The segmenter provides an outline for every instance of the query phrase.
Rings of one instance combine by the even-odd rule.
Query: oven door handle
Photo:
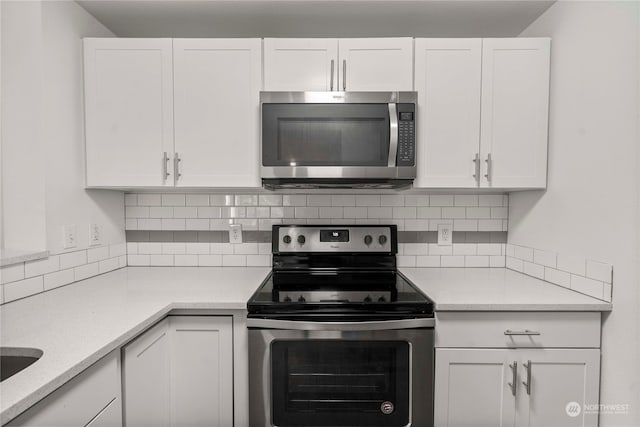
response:
[[[388,105],[390,124],[390,133],[389,148],[388,163],[388,167],[395,167],[396,163],[398,144],[398,118],[396,104],[394,103],[389,103]]]
[[[247,318],[247,327],[252,328],[268,329],[291,330],[306,330],[313,331],[317,330],[326,331],[363,331],[386,330],[402,329],[431,328],[435,326],[435,318],[421,318],[394,320],[376,321],[348,322],[332,322],[310,321],[294,321],[275,319]]]

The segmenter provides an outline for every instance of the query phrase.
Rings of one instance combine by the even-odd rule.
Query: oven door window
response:
[[[387,166],[389,151],[389,117],[388,104],[263,104],[263,118],[262,153],[264,166],[362,166],[366,167]]]
[[[404,426],[409,424],[409,402],[410,354],[409,343],[402,341],[301,340],[288,341],[273,341],[271,363],[273,402],[272,410],[273,424],[280,427],[295,426]]]

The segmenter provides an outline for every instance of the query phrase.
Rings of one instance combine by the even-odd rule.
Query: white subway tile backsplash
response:
[[[494,207],[490,208],[490,217],[496,219],[507,219],[508,217],[508,208],[504,207]]]
[[[5,303],[30,296],[44,291],[43,276],[38,276],[22,280],[16,281],[3,285],[4,291],[4,299]]]
[[[99,269],[99,265],[98,261],[93,263],[87,264],[80,266],[74,268],[74,277],[75,281],[83,280],[97,275],[100,273]]]
[[[307,195],[307,206],[317,206],[315,207],[324,206],[331,206],[332,202],[331,201],[331,196],[329,195]]]
[[[273,225],[283,223],[283,219],[259,219],[259,224],[258,229],[262,231],[271,231]],[[298,219],[296,220],[287,220],[287,223],[294,224],[305,224],[307,219]]]
[[[49,290],[69,284],[75,281],[74,269],[72,267],[71,269],[63,270],[50,273],[44,275],[44,289],[45,291]]]
[[[441,256],[428,255],[426,256],[416,256],[416,267],[440,267],[441,265]]]
[[[331,205],[334,206],[340,206],[344,207],[349,206],[355,206],[355,195],[332,195],[331,198]]]
[[[443,207],[448,206],[454,206],[454,196],[450,195],[430,195],[429,198],[430,202],[429,203],[430,206],[439,206]]]
[[[206,254],[210,254],[210,244],[201,242],[194,242],[190,243],[185,243],[185,253],[195,255]]]
[[[465,256],[442,256],[441,259],[441,266],[444,267],[465,267]]]
[[[65,269],[82,265],[87,264],[87,253],[85,249],[80,251],[65,253],[60,255],[60,269]]]
[[[445,207],[443,208],[442,209],[442,217],[447,218],[452,218],[456,219],[457,218],[462,219],[466,218],[466,208],[462,207]]]
[[[455,219],[454,221],[454,225],[453,230],[456,231],[478,231],[478,221],[480,220],[462,219]]]
[[[185,194],[162,194],[161,199],[161,204],[164,206],[186,206],[186,198]]]
[[[234,252],[233,245],[224,243],[211,243],[210,246],[210,253],[213,254],[233,254]]]
[[[503,206],[503,203],[504,199],[503,195],[499,194],[500,195],[479,195],[478,198],[478,205],[481,206],[488,206],[492,207]]]
[[[138,242],[137,253],[139,254],[162,254],[162,242]]]
[[[222,255],[218,254],[215,254],[211,255],[198,255],[198,266],[222,266]]]
[[[125,214],[127,218],[148,218],[149,216],[149,207],[137,206],[126,206],[125,209]]]
[[[603,282],[591,279],[573,274],[571,277],[571,289],[576,291],[599,299],[603,299],[604,286]]]
[[[360,219],[358,218],[354,221],[356,221],[356,224],[380,224],[381,220],[377,219],[362,218]],[[384,222],[386,223],[387,221],[385,220]]]
[[[150,264],[150,255],[130,254],[127,257],[127,261],[128,265],[133,266],[149,266]]]
[[[257,213],[257,217],[260,218],[269,218],[267,217],[276,218],[284,218],[285,216],[284,209],[286,208],[279,206],[273,206],[275,207],[268,208],[264,208],[267,211],[265,212],[262,211],[263,208],[259,208],[260,209]],[[294,216],[295,214],[295,209],[294,211]]]
[[[506,244],[506,255],[511,257],[515,257],[515,246],[511,244]]]
[[[429,255],[452,255],[453,253],[453,247],[452,245],[446,246],[442,246],[434,243],[430,243],[428,246],[428,251]]]
[[[319,211],[318,207],[296,207],[295,210],[295,217],[298,218],[318,218],[319,216]]]
[[[262,206],[282,206],[282,195],[262,194],[259,197],[258,204]]]
[[[417,218],[424,219],[439,219],[443,217],[442,210],[444,208],[436,207],[417,207]]]
[[[244,231],[254,230],[258,230],[259,228],[259,220],[256,218],[252,218],[248,219],[240,219],[234,220],[234,223],[239,224],[241,224]]]
[[[545,267],[541,265],[536,264],[527,261],[523,261],[523,270],[524,274],[538,278],[544,280],[545,276]]]
[[[410,243],[406,243],[408,244],[404,244],[404,254],[407,255],[428,255],[428,244],[424,243],[416,243],[414,244]]]
[[[212,219],[210,220],[209,221],[209,228],[210,230],[219,231],[228,231],[229,227],[229,225],[234,223],[233,220],[229,219]]]
[[[214,218],[221,218],[221,212],[222,208],[214,206],[215,207],[197,207],[197,217],[200,218],[205,218],[209,219]]]
[[[136,242],[128,242],[127,245],[127,253],[130,254],[137,254],[138,252],[138,243]]]
[[[416,219],[417,217],[417,208],[415,207],[393,207],[393,213],[392,211],[393,218],[398,219]]]
[[[109,247],[109,257],[116,257],[124,255],[126,255],[126,244],[127,243],[123,242],[121,243],[111,244]]]
[[[453,255],[477,255],[478,250],[478,246],[482,246],[477,244],[460,243],[458,244],[452,245],[453,251]],[[487,263],[488,265],[488,260]]]
[[[137,200],[137,205],[140,206],[160,206],[161,204],[161,195],[159,194],[139,194]]]
[[[416,256],[402,255],[400,255],[396,257],[397,266],[400,267],[415,267],[416,265]]]
[[[466,218],[473,219],[487,219],[492,217],[492,211],[490,208],[482,207],[470,207],[466,209]]]
[[[246,207],[242,206],[243,207],[225,207],[221,208],[221,217],[224,218],[245,218],[246,216]]]
[[[468,255],[464,257],[465,259],[465,267],[473,268],[482,267],[490,267],[490,261],[489,256]]]
[[[247,265],[246,255],[222,255],[222,266],[226,266],[231,267],[235,266],[239,267],[243,267]]]
[[[367,217],[370,218],[388,219],[393,218],[393,208],[388,206],[383,207],[367,207]]]
[[[173,215],[176,218],[196,218],[198,217],[197,212],[197,208],[195,207],[176,207],[172,210],[174,210]]]
[[[263,255],[271,255],[272,253],[272,244],[270,243],[258,243],[258,254]]]
[[[489,256],[489,262],[490,267],[500,268],[504,268],[506,265],[506,261],[505,256]]]
[[[534,258],[533,262],[545,266],[555,268],[557,267],[557,254],[553,252],[534,249]]]
[[[174,265],[177,266],[198,266],[198,255],[193,255],[177,254],[179,255],[174,255]]]
[[[42,275],[56,271],[60,270],[60,257],[56,255],[52,255],[45,259],[34,261],[24,263],[24,277],[27,278]]]
[[[142,219],[138,219],[138,224],[137,229],[140,230],[160,230],[162,227],[162,220],[160,219],[144,219],[140,218]]]
[[[534,253],[533,248],[531,248],[520,246],[515,246],[514,249],[514,256],[519,259],[526,261],[533,262],[534,260]]]
[[[578,256],[566,255],[562,254],[558,254],[557,261],[557,269],[565,271],[578,275],[585,276],[586,272],[586,259]]]
[[[496,256],[503,255],[503,245],[494,243],[486,243],[482,244],[477,244],[477,255],[483,255]]]
[[[249,267],[267,267],[271,266],[271,257],[267,255],[246,255],[246,265]]]
[[[472,206],[478,206],[478,195],[455,195],[454,198],[454,206],[463,206],[467,207]]]
[[[209,205],[212,206],[233,206],[235,201],[235,196],[233,195],[209,195]]]
[[[524,270],[523,261],[519,259],[507,256],[506,259],[506,267],[512,270],[518,271],[519,272],[523,272]]]
[[[119,258],[117,257],[113,257],[115,258],[111,258],[103,260],[98,263],[99,265],[99,274],[101,274],[115,270],[119,268],[120,268]]]
[[[185,226],[186,230],[201,231],[205,231],[210,229],[210,220],[201,218],[196,219],[189,218],[185,220]]]
[[[405,195],[405,206],[413,206],[424,207],[429,206],[429,195]]]
[[[612,284],[608,283],[604,283],[603,290],[603,299],[608,302],[612,302]]]
[[[138,220],[134,218],[126,218],[125,221],[125,230],[137,230],[138,228]]]
[[[109,250],[109,246],[102,246],[104,247],[91,248],[87,250],[87,263],[91,263],[104,260],[110,257]]]
[[[344,213],[343,207],[320,207],[319,210],[319,217],[322,218],[342,218],[344,214],[343,211]]]
[[[162,254],[185,254],[186,252],[186,243],[176,242],[170,242],[168,243],[162,243]]]
[[[205,194],[187,194],[186,197],[186,206],[208,206],[209,204],[209,195]]]
[[[428,229],[428,220],[424,219],[407,219],[405,220],[397,220],[404,222],[403,226],[398,225],[398,231],[420,231]]]
[[[601,281],[607,283],[612,283],[612,265],[604,263],[591,260],[586,260],[586,276],[589,278]]]
[[[343,210],[344,218],[352,218],[356,219],[361,218],[367,218],[368,212],[368,211],[366,207],[345,207]]]
[[[396,194],[394,195],[380,195],[380,205],[390,207],[401,207],[405,206],[405,195]]]
[[[174,265],[174,256],[172,255],[150,255],[150,265],[153,266],[170,266]]]
[[[258,203],[258,196],[256,195],[236,195],[235,198],[235,205],[238,206],[256,206]]]
[[[571,276],[569,273],[555,269],[556,268],[545,267],[544,280],[561,286],[569,288],[571,284]]]
[[[234,254],[258,254],[258,244],[256,243],[244,243],[240,244],[236,244],[232,245],[234,249]]]
[[[283,206],[306,206],[307,200],[307,196],[305,195],[296,194],[294,195],[283,195],[283,201],[282,199]]]
[[[162,219],[161,222],[161,230],[170,231],[176,231],[185,230],[186,228],[186,223],[185,219],[170,219],[166,218],[168,219]]]
[[[380,200],[381,196],[379,195],[356,195],[356,206],[380,206],[381,201]]]
[[[124,200],[125,206],[136,206],[137,204],[137,194],[125,194],[124,196]]]
[[[478,219],[478,231],[503,231],[504,226],[502,220],[497,219]]]

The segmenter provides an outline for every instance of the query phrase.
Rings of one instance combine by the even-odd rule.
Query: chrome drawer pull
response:
[[[509,364],[510,369],[511,368],[513,377],[512,382],[508,383],[508,386],[511,388],[512,394],[515,398],[516,394],[517,380],[517,362],[515,361],[514,360],[513,364]]]
[[[527,394],[531,396],[531,360],[527,360],[529,361],[523,365],[526,370],[527,376],[527,380],[522,382],[526,389]]]
[[[541,335],[541,333],[537,331],[526,330],[522,331],[518,331],[506,330],[503,335],[512,336],[522,335],[525,336],[536,336]]]

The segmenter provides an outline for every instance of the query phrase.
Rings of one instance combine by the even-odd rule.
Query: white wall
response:
[[[44,1],[42,5],[42,15],[45,71],[44,76],[44,134],[43,143],[46,156],[46,223],[48,248],[53,254],[62,251],[63,226],[67,224],[77,224],[79,248],[87,247],[89,242],[89,223],[96,223],[102,228],[102,244],[124,242],[124,201],[122,192],[99,190],[84,190],[84,109],[83,102],[82,37],[110,37],[112,33],[76,3],[71,1]]]
[[[640,211],[638,200],[640,193],[640,163],[638,118],[640,69],[639,64],[639,2],[596,2],[558,1],[524,32],[521,36],[552,36],[548,191],[515,193],[510,196],[509,242],[608,262],[614,265],[613,312],[604,317],[602,345],[602,371],[601,404],[630,404],[628,415],[601,414],[601,426],[640,426],[640,352],[638,346],[640,331],[639,255]]]

